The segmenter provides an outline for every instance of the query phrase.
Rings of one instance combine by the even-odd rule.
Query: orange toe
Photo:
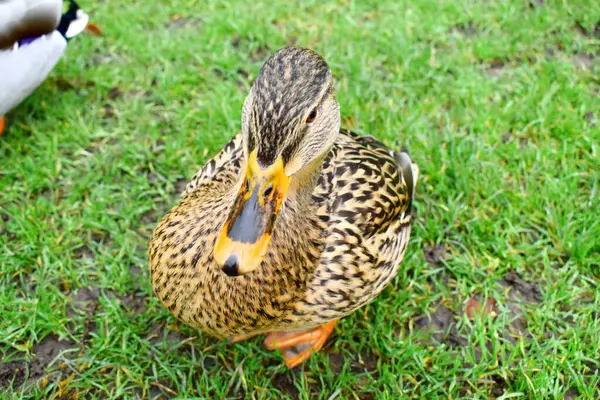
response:
[[[299,365],[308,359],[312,353],[320,350],[333,331],[337,320],[335,320],[320,326],[306,330],[290,332],[273,332],[268,335],[264,342],[265,347],[270,350],[279,349],[283,356],[287,367],[291,369]]]
[[[268,335],[264,342],[265,347],[270,350],[278,349],[282,349],[290,347],[297,346],[318,341],[322,335],[320,327],[308,331],[292,332],[275,332]]]
[[[292,369],[300,365],[308,359],[312,353],[312,351],[305,351],[298,353],[291,352],[287,351],[282,351],[282,355],[284,356],[284,361],[287,368]]]

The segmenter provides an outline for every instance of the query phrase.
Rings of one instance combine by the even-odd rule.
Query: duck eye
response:
[[[263,194],[264,198],[267,199],[273,192],[273,186],[274,185],[270,184],[264,189]]]
[[[306,123],[312,123],[315,119],[317,115],[317,108],[315,107],[310,113],[307,118],[306,121]]]

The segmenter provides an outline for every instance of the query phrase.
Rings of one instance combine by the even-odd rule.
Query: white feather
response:
[[[89,17],[86,13],[79,9],[76,16],[77,18],[70,23],[65,35],[69,39],[84,31],[87,26],[89,21]]]

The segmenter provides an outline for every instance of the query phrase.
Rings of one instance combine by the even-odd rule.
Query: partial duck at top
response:
[[[94,25],[89,23],[89,17],[78,5],[75,1],[71,0],[68,10],[63,14],[63,0],[0,0],[0,135],[4,126],[4,114],[19,104],[35,90],[46,78],[61,58],[66,49],[68,41],[82,31],[86,30],[94,34],[99,34],[99,29]]]

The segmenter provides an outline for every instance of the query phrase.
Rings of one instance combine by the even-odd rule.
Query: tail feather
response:
[[[395,158],[402,176],[402,178],[406,185],[408,196],[409,194],[409,202],[407,212],[405,213],[410,214],[412,210],[412,203],[415,195],[415,191],[416,185],[418,179],[419,169],[417,164],[412,162],[412,160],[408,151],[404,146],[400,152],[395,152]]]

